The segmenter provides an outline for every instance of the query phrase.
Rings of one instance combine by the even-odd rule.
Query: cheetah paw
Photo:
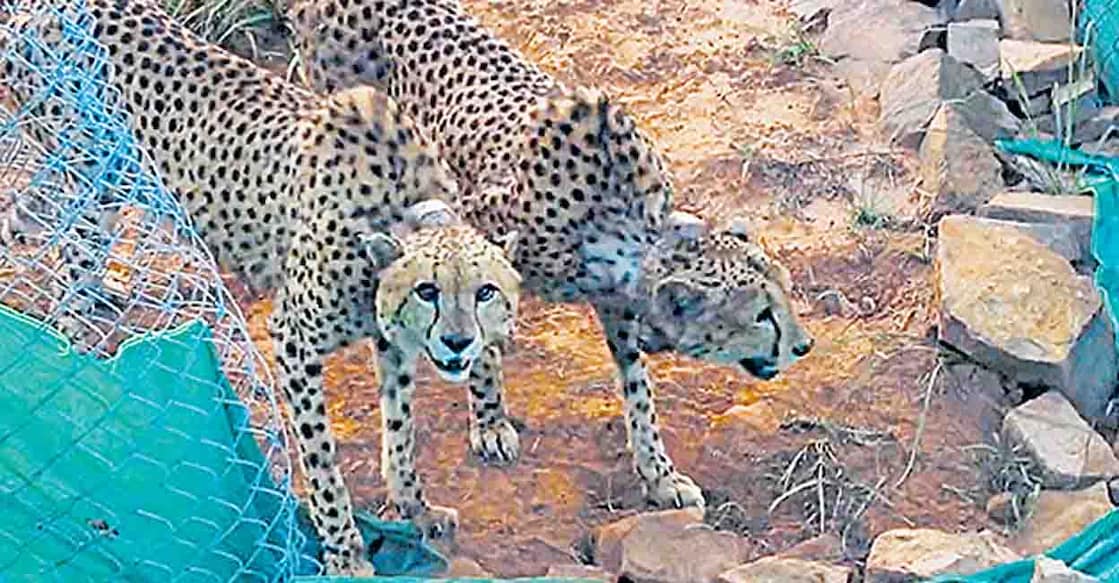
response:
[[[419,529],[426,541],[436,540],[451,541],[459,524],[458,511],[452,508],[431,505],[425,508],[424,512],[412,519],[413,524]]]
[[[475,425],[471,426],[469,434],[470,445],[472,453],[483,462],[492,465],[507,465],[516,461],[519,457],[520,447],[518,432],[509,419],[501,419],[484,428],[480,428]]]
[[[695,507],[703,509],[706,503],[701,489],[691,478],[678,472],[674,472],[668,476],[662,478],[653,484],[646,484],[646,495],[653,503],[662,508],[678,508]]]

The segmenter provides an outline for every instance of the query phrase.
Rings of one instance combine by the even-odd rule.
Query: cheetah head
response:
[[[750,240],[740,223],[711,233],[701,219],[688,214],[677,212],[669,216],[665,232],[650,260],[650,302],[644,318],[640,340],[644,350],[651,352],[672,350],[719,364],[737,364],[756,377],[767,381],[812,349],[813,340],[793,314],[788,296],[790,286],[788,270],[767,256],[761,246]]]
[[[428,201],[410,209],[412,230],[401,236],[385,233],[372,234],[367,241],[367,250],[381,269],[375,299],[378,329],[384,338],[412,355],[425,354],[443,379],[457,383],[465,381],[486,346],[506,344],[512,338],[520,290],[520,277],[508,259],[516,239],[515,233],[495,244],[478,231],[464,224],[442,202]]]

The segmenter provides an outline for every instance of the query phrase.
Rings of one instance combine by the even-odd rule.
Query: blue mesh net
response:
[[[91,38],[88,19],[71,20],[39,0],[6,2],[0,25],[0,67],[17,63],[32,75],[4,76],[0,138],[0,403],[0,581],[154,580],[219,581],[277,580],[318,570],[299,554],[307,539],[298,526],[288,439],[264,361],[253,345],[243,317],[184,212],[158,180],[132,138],[118,93],[105,83],[106,51]],[[52,18],[63,23],[63,38],[46,41],[16,19]]]

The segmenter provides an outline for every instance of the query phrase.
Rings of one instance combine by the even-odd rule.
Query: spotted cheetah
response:
[[[431,535],[452,532],[458,519],[454,511],[428,505],[414,466],[415,441],[411,407],[417,361],[425,356],[448,382],[475,384],[474,371],[485,369],[512,335],[521,279],[510,263],[515,233],[493,240],[461,222],[448,204],[457,198],[457,183],[406,113],[381,92],[363,86],[320,96],[198,39],[149,0],[57,0],[45,17],[17,19],[21,38],[36,34],[42,43],[23,43],[4,64],[5,84],[41,122],[34,138],[47,143],[60,128],[50,123],[74,114],[63,97],[82,87],[45,86],[38,74],[69,58],[52,50],[66,44],[63,27],[83,26],[104,48],[104,59],[88,57],[78,64],[100,76],[112,90],[101,95],[128,110],[135,138],[145,149],[153,169],[185,207],[209,249],[223,268],[240,276],[255,290],[275,291],[275,308],[270,318],[280,386],[288,400],[294,433],[307,480],[313,521],[324,541],[324,562],[329,574],[372,573],[362,538],[353,520],[350,496],[338,467],[323,391],[323,359],[335,349],[369,337],[374,341],[379,380],[382,424],[382,470],[395,510]],[[75,158],[88,154],[89,168],[76,167],[75,172],[96,172],[97,152],[77,152]]]
[[[296,0],[288,12],[308,84],[326,90],[366,85],[382,89],[399,102],[437,146],[459,182],[459,204],[467,221],[490,234],[518,230],[522,243],[513,259],[527,290],[550,301],[587,301],[595,308],[620,374],[629,444],[647,496],[659,506],[705,505],[700,487],[673,466],[657,427],[652,388],[641,352],[672,351],[715,362],[738,365],[755,376],[768,380],[811,349],[813,342],[790,308],[788,270],[768,257],[737,222],[715,230],[696,217],[672,210],[673,188],[662,161],[628,115],[601,92],[583,88],[569,89],[530,63],[468,15],[455,0]],[[482,458],[507,463],[518,456],[518,438],[503,407],[497,355],[489,370],[478,373],[485,381],[469,394],[474,415],[469,432],[472,449]]]

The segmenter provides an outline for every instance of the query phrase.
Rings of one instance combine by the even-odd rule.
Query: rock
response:
[[[1119,478],[1110,479],[1107,484],[1109,498],[1113,506],[1119,507]],[[1116,442],[1115,452],[1118,457],[1119,455],[1119,441]]]
[[[947,53],[958,61],[971,66],[981,73],[988,79],[994,78],[999,73],[999,44],[1000,26],[998,20],[973,20],[949,23],[947,27]]]
[[[696,508],[679,509],[637,514],[600,527],[595,535],[595,562],[607,571],[618,572],[621,568],[623,557],[623,544],[625,539],[639,527],[655,531],[677,531],[689,526],[703,524],[703,510]]]
[[[1081,47],[1069,44],[1058,44],[1008,39],[1004,39],[999,42],[1000,62],[1000,72],[1009,93],[1016,96],[1023,93],[1028,96],[1033,96],[1042,91],[1046,91],[1055,83],[1066,83],[1070,81],[1069,65],[1079,59],[1083,51]]]
[[[990,533],[952,534],[930,529],[901,529],[884,532],[875,539],[866,565],[866,581],[873,583],[889,583],[929,579],[936,575],[949,573],[964,575],[974,573],[1002,563],[1018,560],[1018,555],[995,540]]]
[[[918,53],[921,47],[922,37],[927,30],[942,22],[935,9],[907,0],[853,0],[845,2],[837,2],[828,19],[828,26],[817,45],[823,54],[838,61],[837,71],[859,93],[875,93],[879,82],[892,65]],[[866,33],[869,29],[875,31],[875,43],[866,43]]]
[[[1070,37],[1072,18],[1067,0],[1002,0],[1007,33],[1011,38],[1041,41],[1067,41]]]
[[[487,571],[476,561],[470,558],[461,556],[452,558],[445,576],[449,578],[488,578],[494,576]]]
[[[957,21],[980,20],[993,20],[997,22],[1003,21],[1003,9],[1001,0],[961,0],[958,4],[951,15],[951,19]]]
[[[1020,517],[1025,513],[1025,509],[1020,508],[1015,512],[1014,503],[1015,497],[1012,493],[1006,492],[1001,492],[990,497],[987,501],[985,508],[988,517],[997,522],[1004,525],[1011,525]]]
[[[836,534],[828,532],[805,540],[783,551],[779,552],[776,556],[781,558],[823,561],[828,562],[837,562],[843,559],[845,554],[842,541]]]
[[[1003,374],[1011,381],[1028,386],[1058,388],[1089,418],[1102,418],[1115,385],[1116,369],[1114,334],[1098,293],[1089,278],[1078,276],[1068,261],[1019,229],[967,216],[948,216],[940,221],[937,257],[937,281],[941,315],[938,339],[969,355],[976,362]]]
[[[719,575],[716,580],[720,583],[847,583],[851,576],[852,571],[849,567],[837,566],[798,559],[768,557],[735,568]]]
[[[1087,488],[1077,491],[1042,490],[1028,510],[1028,518],[1007,545],[1023,555],[1032,555],[1044,552],[1068,539],[1111,511],[1113,506],[1109,497],[1108,485],[1101,481]]]
[[[1082,104],[1070,110],[1062,110],[1061,126],[1059,129],[1056,116],[1046,116],[1036,120],[1037,129],[1046,133],[1067,138],[1070,144],[1079,145],[1098,141],[1110,132],[1111,138],[1119,137],[1119,106],[1113,106],[1098,108],[1094,107],[1090,104]],[[1066,131],[1070,116],[1072,121],[1070,133]]]
[[[718,575],[740,564],[750,556],[750,548],[746,539],[727,531],[716,531],[705,525],[695,525],[676,530],[668,529],[648,528],[638,525],[623,541],[623,559],[619,575],[635,582],[678,583],[702,583],[714,581]]]
[[[1088,583],[1098,581],[1096,578],[1074,570],[1061,561],[1044,556],[1040,556],[1035,559],[1033,575],[1030,583]]]
[[[840,0],[793,0],[789,6],[789,10],[797,19],[803,28],[810,28],[816,25],[827,25],[829,15]]]
[[[969,128],[965,118],[956,106],[945,104],[937,111],[928,127],[919,149],[920,173],[923,188],[934,195],[934,210],[939,213],[956,212],[972,212],[1002,188],[1001,166],[988,142]]]
[[[1119,463],[1107,442],[1083,420],[1069,401],[1057,391],[1050,391],[1011,410],[1004,420],[1003,432],[1008,442],[1021,446],[1039,465],[1045,488],[1077,488],[1098,480],[1119,476]]]
[[[1061,238],[1068,238],[1068,245],[1047,244],[1050,248],[1074,262],[1081,264],[1088,270],[1093,269],[1096,263],[1091,251],[1091,236],[1095,210],[1093,196],[1056,196],[1042,193],[1024,192],[1008,192],[998,194],[980,208],[977,214],[982,217],[1038,225],[1050,225],[1062,228],[1052,234],[1051,241]]]
[[[932,49],[909,58],[893,67],[881,85],[879,123],[893,143],[917,149],[929,123],[943,101],[960,99],[979,91],[984,81],[980,73],[962,64],[939,49]]]
[[[604,570],[598,567],[591,565],[571,564],[551,565],[546,573],[546,577],[555,578],[565,578],[596,581],[611,582],[616,581],[617,578]]]

